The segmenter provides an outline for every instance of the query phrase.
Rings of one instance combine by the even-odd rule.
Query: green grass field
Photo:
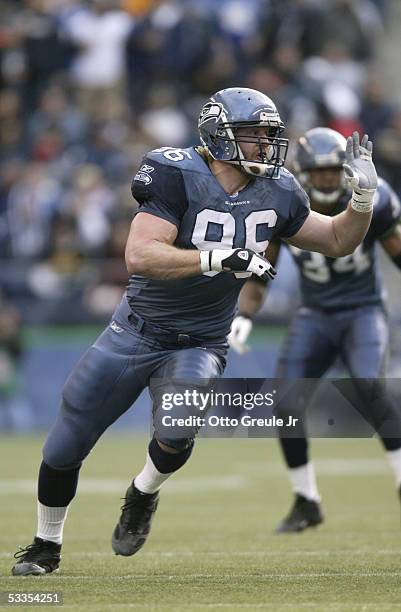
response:
[[[122,437],[105,437],[94,450],[82,470],[79,494],[71,509],[65,532],[61,573],[37,578],[17,578],[10,576],[12,556],[18,545],[27,545],[33,537],[36,509],[34,490],[42,440],[38,438],[0,438],[0,591],[63,591],[64,609],[87,610],[141,610],[173,611],[210,610],[328,610],[401,610],[400,509],[392,477],[379,444],[376,440],[314,440],[313,446],[326,521],[319,529],[295,535],[272,535],[274,527],[288,509],[291,497],[275,440],[199,440],[190,463],[165,485],[150,538],[141,553],[131,558],[115,557],[111,551],[110,536],[119,514],[120,499],[132,475],[142,466],[147,440],[126,435]]]

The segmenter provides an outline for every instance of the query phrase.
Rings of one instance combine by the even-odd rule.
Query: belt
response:
[[[226,338],[218,339],[214,339],[198,338],[182,332],[168,331],[162,328],[148,322],[131,310],[131,313],[127,315],[129,321],[136,329],[141,334],[154,338],[164,344],[175,345],[185,347],[191,347],[200,346],[208,343],[213,345],[224,343]]]

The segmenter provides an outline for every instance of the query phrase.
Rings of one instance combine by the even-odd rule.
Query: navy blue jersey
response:
[[[337,310],[350,307],[381,303],[383,298],[382,288],[376,255],[377,241],[383,238],[393,230],[396,224],[400,222],[400,203],[398,198],[387,183],[380,178],[375,198],[372,221],[366,237],[353,254],[338,258],[329,258],[319,253],[306,251],[290,246],[290,251],[300,271],[302,302],[306,306]],[[342,198],[333,214],[337,214],[345,209],[350,198],[349,194]]]
[[[174,149],[166,147],[151,152],[145,157],[132,185],[132,193],[139,204],[139,212],[146,212],[166,220],[176,225],[178,231],[175,246],[184,249],[212,250],[216,249],[248,248],[263,254],[271,238],[291,237],[300,229],[309,213],[309,202],[307,196],[291,173],[284,169],[277,180],[253,179],[238,194],[228,195],[216,179],[202,156],[194,147],[186,149]],[[249,273],[238,274],[209,272],[195,277],[173,280],[155,280],[135,275],[130,278],[127,294],[131,307],[146,320],[165,328],[203,338],[219,338],[228,335],[239,292]]]

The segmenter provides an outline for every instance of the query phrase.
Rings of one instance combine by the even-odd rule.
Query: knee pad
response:
[[[177,451],[176,453],[170,453],[164,450],[160,447],[156,438],[153,438],[149,445],[148,451],[154,465],[159,472],[164,473],[171,473],[177,470],[187,462],[192,452],[194,441],[193,439],[183,439],[179,440],[167,439],[160,439],[159,441],[163,444]]]

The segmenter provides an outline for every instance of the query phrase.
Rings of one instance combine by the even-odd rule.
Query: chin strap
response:
[[[267,165],[264,163],[255,161],[251,162],[246,159],[239,144],[236,143],[238,155],[238,160],[233,160],[229,163],[240,166],[248,174],[254,176],[264,176],[267,171]]]
[[[338,201],[344,192],[344,189],[337,189],[334,191],[327,194],[311,186],[310,193],[310,199],[315,202],[319,204],[325,205],[329,205],[333,204]]]

